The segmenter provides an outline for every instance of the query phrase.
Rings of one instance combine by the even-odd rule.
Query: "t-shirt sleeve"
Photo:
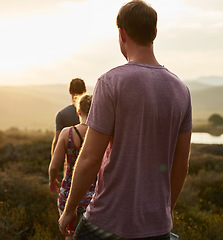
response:
[[[185,114],[180,128],[180,132],[184,132],[191,131],[193,126],[192,125],[192,111],[191,98],[190,93],[188,88],[187,87],[188,95],[188,105],[187,110]]]
[[[99,79],[95,87],[94,93],[93,96],[92,103],[88,117],[87,121],[87,125],[96,130],[97,131],[104,133],[104,134],[113,135],[115,118],[115,110],[114,101],[115,103],[114,97],[111,90],[104,80],[103,79]]]
[[[61,131],[62,130],[64,126],[63,127],[62,117],[59,111],[58,114],[56,116],[56,131]]]

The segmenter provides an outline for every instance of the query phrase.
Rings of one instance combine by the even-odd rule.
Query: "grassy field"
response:
[[[50,150],[53,133],[49,132],[34,131],[30,132],[16,129],[11,129],[7,131],[0,131],[0,180],[0,239],[35,240],[39,239],[44,240],[59,240],[64,238],[59,232],[57,223],[58,215],[56,203],[57,196],[50,193],[48,189],[48,176],[47,171],[50,158]],[[173,231],[179,235],[181,240],[223,240],[223,234],[223,145],[196,145],[192,144],[190,162],[189,174],[186,181],[184,189],[181,194],[175,210],[174,227]]]

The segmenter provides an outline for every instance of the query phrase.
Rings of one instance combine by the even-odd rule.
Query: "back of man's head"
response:
[[[157,14],[155,10],[149,5],[143,1],[139,0],[134,0],[122,6],[122,7],[119,12],[116,21],[118,28],[124,29],[129,37],[138,44],[141,45],[147,45],[151,43],[152,43],[156,36]]]
[[[70,81],[69,89],[69,93],[72,95],[80,95],[86,92],[86,87],[84,82],[85,81],[79,78],[74,78],[76,79],[72,79],[71,83]]]

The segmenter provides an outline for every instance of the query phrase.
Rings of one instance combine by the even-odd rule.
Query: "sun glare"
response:
[[[63,16],[60,18],[53,16],[34,17],[27,19],[25,17],[18,19],[11,19],[10,21],[6,21],[0,25],[1,36],[0,43],[0,70],[2,71],[17,70],[23,68],[41,64],[44,65],[71,53],[78,49],[79,42],[77,37],[78,33],[78,25],[72,29],[68,23],[74,20],[70,17]]]
[[[1,23],[0,28],[1,33],[0,56],[0,71],[6,71],[17,70],[37,65],[46,65],[58,59],[63,58],[76,51],[80,51],[81,47],[88,42],[108,37],[117,34],[115,23],[115,19],[120,6],[126,2],[124,1],[114,1],[102,6],[103,10],[98,14],[96,10],[101,4],[101,0],[95,0],[94,3],[88,1],[84,2],[75,2],[69,1],[60,3],[60,7],[62,12],[54,15],[33,16],[28,18],[25,16],[19,18],[7,20]],[[150,0],[151,4],[157,11],[163,13],[160,15],[166,15],[172,12],[177,12],[179,9],[178,1],[174,0],[174,4],[170,5],[160,0]]]
[[[18,72],[38,71],[39,68],[52,69],[59,65],[66,65],[66,73],[75,62],[75,68],[85,73],[85,68],[79,58],[82,58],[84,63],[89,62],[90,71],[94,72],[96,68],[90,63],[90,59],[94,59],[94,63],[98,64],[98,72],[104,64],[103,58],[109,56],[109,62],[112,66],[117,64],[117,55],[110,45],[115,41],[118,43],[118,33],[116,25],[116,17],[120,7],[129,0],[114,0],[110,1],[98,0],[79,0],[77,1],[67,0],[61,1],[49,1],[46,5],[43,1],[35,2],[35,6],[26,6],[21,3],[20,8],[21,12],[14,6],[5,5],[6,10],[0,9],[0,28],[1,35],[0,40],[0,79],[6,79],[6,75],[11,82],[11,75],[19,76]],[[204,64],[203,51],[198,51],[199,47],[206,45],[205,52],[208,48],[212,55],[216,54],[216,48],[220,48],[222,21],[222,15],[219,11],[213,12],[206,8],[205,11],[194,7],[193,1],[177,0],[171,0],[167,1],[159,0],[146,0],[158,12],[158,33],[156,44],[161,50],[164,57],[168,62],[170,58],[168,50],[165,46],[171,37],[172,49],[184,56],[188,52],[178,44],[185,40],[183,32],[190,34],[196,32],[193,39],[195,43],[203,43],[196,45],[196,50],[198,54],[195,60]],[[213,64],[211,71],[218,72],[221,76],[221,68]],[[210,43],[206,44],[201,36],[212,36]],[[222,62],[218,53],[216,58],[218,63]],[[196,70],[203,74],[203,67]],[[184,67],[183,65],[178,72],[182,72]],[[173,65],[177,65],[174,58]],[[106,52],[102,52],[101,49],[106,49]],[[20,76],[17,81],[22,81]],[[8,10],[10,14],[4,14]],[[79,57],[74,59],[74,55]],[[5,80],[0,80],[0,84]]]

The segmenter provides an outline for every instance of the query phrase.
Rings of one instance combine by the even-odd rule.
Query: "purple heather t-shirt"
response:
[[[101,76],[96,85],[92,104],[87,123],[92,128],[100,132],[114,136],[105,153],[100,171],[98,175],[98,181],[93,199],[87,209],[87,219],[92,223],[105,230],[127,238],[140,238],[161,235],[169,232],[172,228],[171,209],[170,173],[178,134],[182,132],[191,131],[192,127],[190,94],[188,89],[177,77],[162,66],[146,65],[133,62],[115,68]]]

